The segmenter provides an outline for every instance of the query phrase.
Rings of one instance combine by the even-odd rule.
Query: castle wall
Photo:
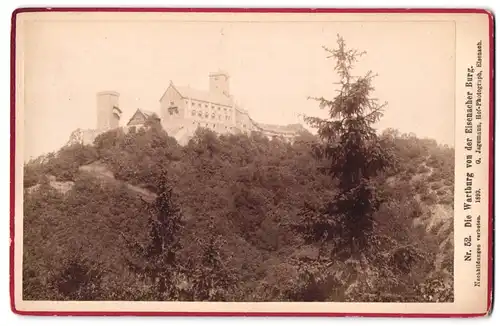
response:
[[[97,136],[109,130],[86,129],[88,130],[77,129],[71,134],[68,143],[67,141],[67,145],[79,144],[88,145],[93,145],[94,142],[97,137]]]
[[[105,91],[97,93],[97,129],[103,129],[118,128],[119,124],[120,117],[118,112],[114,108],[119,108],[119,93],[111,91]]]
[[[186,111],[187,106],[181,95],[179,93],[173,86],[169,86],[164,95],[160,101],[160,115],[161,123],[164,128],[167,132],[171,131],[187,123],[185,118],[187,110]]]
[[[227,133],[232,132],[232,128],[234,127],[234,108],[231,106],[224,105],[203,101],[191,99],[185,99],[188,106],[186,119],[186,123],[195,127],[202,127],[207,128],[219,133]]]
[[[219,134],[236,133],[249,133],[253,131],[260,131],[269,138],[280,137],[292,140],[296,132],[287,127],[259,124],[252,120],[247,111],[238,107],[229,94],[229,76],[225,73],[220,71],[209,75],[209,93],[197,91],[190,88],[177,88],[171,83],[160,100],[160,109],[159,116],[162,126],[168,134],[185,144],[198,127],[207,128]],[[97,93],[97,128],[90,130],[76,130],[70,137],[69,143],[75,143],[92,144],[94,140],[99,134],[112,129],[118,128],[121,114],[119,107],[119,93],[111,91]],[[141,127],[145,121],[145,116],[151,115],[145,111],[137,111],[130,120],[127,126],[122,127],[125,133],[131,128]]]
[[[211,73],[209,76],[209,89],[210,93],[218,94],[222,94],[226,96],[229,96],[229,77],[226,73],[220,72],[216,72],[218,73]]]
[[[252,132],[257,130],[257,127],[246,111],[237,109],[236,111],[235,120],[235,127],[239,132],[248,133]]]

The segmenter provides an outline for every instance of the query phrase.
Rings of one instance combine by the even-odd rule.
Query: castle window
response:
[[[213,128],[217,127],[215,126],[217,125],[213,124]]]
[[[169,114],[171,115],[178,114],[179,112],[177,107],[172,106],[168,108]]]
[[[208,108],[208,106],[209,105],[205,104],[205,108]]]
[[[220,107],[218,107],[217,108],[220,112]]]
[[[196,110],[192,110],[192,116],[195,116],[196,114]]]
[[[207,112],[205,112],[205,118],[208,118],[209,117],[209,113]]]
[[[201,107],[201,103],[198,103],[198,106]]]
[[[211,109],[214,109],[214,107],[215,106],[211,105]]]
[[[200,111],[198,111],[198,116],[201,117],[202,117],[202,112]]]
[[[215,113],[212,113],[211,117],[213,118],[211,119],[215,119]]]

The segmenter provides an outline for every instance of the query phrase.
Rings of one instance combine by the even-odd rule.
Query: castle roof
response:
[[[136,111],[129,120],[127,124],[127,125],[131,125],[130,124],[134,118],[138,115],[142,115],[144,118],[144,120],[146,120],[154,115],[156,115],[158,118],[158,114],[156,112],[152,111],[145,110],[141,109],[137,109]]]
[[[301,124],[278,125],[270,124],[257,123],[258,127],[259,127],[264,131],[280,133],[296,133],[301,131],[305,129],[304,128]]]
[[[159,115],[156,112],[147,110],[140,109],[136,110],[140,112],[147,118],[148,118],[154,115]]]
[[[219,69],[217,71],[211,72],[210,71],[209,76],[219,76],[221,75],[229,77],[229,75],[226,71]]]
[[[229,106],[233,106],[234,103],[232,98],[224,95],[216,93],[212,93],[208,91],[203,91],[186,86],[174,86],[172,83],[170,86],[175,88],[183,98],[186,98],[210,103],[218,105]]]

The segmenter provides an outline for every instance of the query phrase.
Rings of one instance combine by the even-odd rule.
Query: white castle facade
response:
[[[140,128],[149,117],[155,116],[160,119],[161,125],[169,135],[175,138],[181,145],[185,145],[194,134],[197,128],[201,127],[209,129],[219,134],[230,133],[249,133],[253,131],[260,132],[269,138],[280,137],[290,141],[299,133],[305,129],[300,124],[282,125],[274,125],[258,123],[252,119],[247,111],[238,106],[229,92],[229,74],[220,71],[209,75],[209,86],[208,91],[202,91],[187,87],[178,86],[171,82],[160,99],[160,106],[157,112],[138,109],[123,128]],[[97,128],[89,130],[78,129],[71,134],[69,143],[75,143],[92,144],[95,138],[101,133],[120,127],[122,112],[119,105],[119,94],[111,91],[97,93]]]

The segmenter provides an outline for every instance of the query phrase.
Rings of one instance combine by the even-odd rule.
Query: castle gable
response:
[[[127,126],[131,126],[142,125],[146,122],[147,119],[157,114],[155,112],[139,109],[137,109],[137,110],[131,118],[127,124]]]
[[[176,86],[175,87],[173,83],[171,80],[169,85],[162,95],[160,99],[160,101],[161,103],[167,94],[172,93],[172,91],[178,94],[182,97],[182,95],[179,91]]]

